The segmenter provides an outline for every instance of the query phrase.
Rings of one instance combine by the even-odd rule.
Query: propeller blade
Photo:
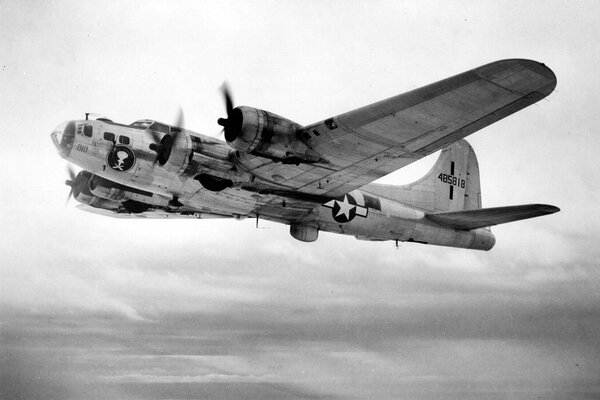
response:
[[[71,188],[65,202],[65,205],[67,205],[71,197],[73,197],[74,190],[76,178],[77,176],[75,172],[70,165],[66,165],[66,169],[69,176],[69,179],[65,181],[65,184]]]
[[[156,144],[160,143],[161,137],[158,132],[151,130],[149,130],[149,134],[150,133],[155,144]]]
[[[170,156],[174,140],[179,132],[175,131],[171,134],[168,134],[164,136],[160,143],[158,147],[157,156],[157,161],[161,166],[165,164],[168,160]]]
[[[72,185],[71,188],[67,197],[65,201],[65,206],[68,205],[69,201],[73,196],[74,189]]]
[[[223,94],[225,100],[227,117],[229,118],[234,107],[233,105],[233,101],[227,82],[223,82],[221,86],[221,90]]]
[[[234,140],[237,136],[236,130],[237,130],[242,121],[241,118],[241,114],[238,110],[234,109],[234,106],[232,96],[228,86],[225,81],[221,86],[221,90],[225,101],[227,116],[227,118],[219,118],[217,121],[218,124],[223,127],[223,131],[225,135],[225,140],[229,142]],[[234,111],[238,111],[237,113]]]
[[[161,152],[161,137],[157,131],[152,130],[148,129],[147,132],[149,132],[152,137],[153,143],[149,144],[149,149],[156,152],[157,154],[156,158],[154,159],[153,164],[157,164],[159,156]]]
[[[68,165],[66,166],[67,172],[71,181],[74,181],[76,177],[76,174],[70,165]]]
[[[183,129],[185,124],[184,112],[183,111],[182,107],[180,106],[178,110],[178,112],[175,124],[174,126],[178,127]]]
[[[221,91],[225,101],[227,118],[219,118],[217,122],[222,127],[226,130],[234,108],[233,103],[232,97],[228,86],[226,82],[221,85]]]
[[[183,110],[180,106],[179,108],[177,118],[174,126],[172,127],[170,132],[171,140],[169,140],[167,145],[168,147],[165,151],[166,153],[170,155],[173,142],[175,142],[176,139],[179,134],[183,128],[185,123],[184,117]]]
[[[162,166],[167,162],[170,157],[173,145],[182,130],[185,123],[184,115],[182,107],[179,107],[175,123],[171,128],[170,132],[161,137],[160,138],[159,133],[151,130],[149,131],[153,137],[154,143],[149,145],[150,150],[155,151],[157,154],[153,164],[159,163]]]

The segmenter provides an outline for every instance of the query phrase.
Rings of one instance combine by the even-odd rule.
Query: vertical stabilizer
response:
[[[424,177],[413,183],[400,186],[376,184],[369,184],[361,190],[430,212],[443,212],[469,210],[481,208],[481,194],[478,162],[474,151],[466,140],[461,140],[443,149],[435,165]]]

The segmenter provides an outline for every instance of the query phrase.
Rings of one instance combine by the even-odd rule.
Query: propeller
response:
[[[226,108],[227,118],[218,118],[217,123],[222,126],[225,134],[225,139],[228,141],[233,141],[237,136],[237,132],[241,123],[241,112],[233,107],[233,102],[232,97],[228,86],[226,82],[224,82],[221,87],[221,89],[225,102]]]
[[[178,113],[176,119],[175,126],[181,128],[183,128],[185,124],[185,120],[183,110],[181,106],[180,106],[178,110]]]
[[[175,124],[171,129],[170,133],[164,135],[161,140],[158,132],[150,130],[155,143],[150,144],[149,148],[157,153],[157,156],[154,162],[158,162],[161,166],[167,162],[171,154],[172,148],[184,124],[184,116],[182,108],[180,106]]]
[[[65,206],[69,201],[72,196],[73,197],[74,190],[76,185],[76,175],[73,169],[72,169],[68,164],[66,168],[69,176],[69,179],[65,181],[65,184],[71,188],[65,203]]]

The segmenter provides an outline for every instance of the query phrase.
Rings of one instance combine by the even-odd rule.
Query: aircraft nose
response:
[[[57,126],[52,132],[50,136],[54,144],[57,148],[60,154],[63,158],[67,157],[70,153],[73,145],[75,134],[75,121],[66,121]]]

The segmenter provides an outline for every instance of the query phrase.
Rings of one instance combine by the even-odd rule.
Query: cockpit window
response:
[[[93,129],[94,128],[90,125],[85,125],[83,129],[83,131],[84,135],[88,137],[92,137]]]
[[[171,130],[170,126],[153,120],[143,119],[145,120],[139,120],[134,122],[129,126],[144,129],[149,129],[153,131],[165,134],[170,134]]]
[[[119,136],[119,142],[120,144],[129,145],[130,143],[130,138],[126,136]]]
[[[154,121],[152,120],[139,120],[134,122],[129,126],[145,129],[147,128],[154,123]]]
[[[170,130],[169,126],[166,125],[161,123],[156,122],[150,126],[150,129],[154,131],[166,134],[170,134]]]

